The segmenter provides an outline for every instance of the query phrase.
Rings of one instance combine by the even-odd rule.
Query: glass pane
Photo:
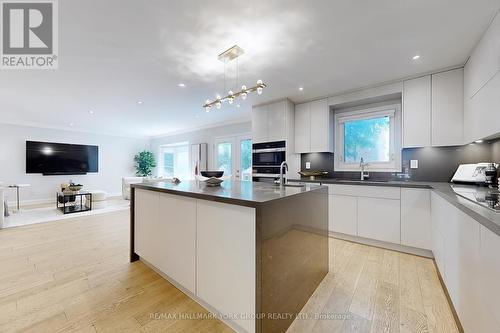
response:
[[[252,181],[252,140],[250,139],[240,140],[240,164],[241,170],[240,172],[241,176],[241,180],[246,181]]]
[[[191,178],[190,172],[189,157],[189,151],[188,153],[189,147],[187,146],[179,146],[181,147],[177,147],[175,157],[174,172],[176,177],[182,180],[189,179]]]
[[[219,171],[224,171],[224,176],[228,176],[232,174],[232,147],[231,143],[227,142],[222,142],[224,143],[219,143],[217,146],[217,163],[218,163],[217,167]]]
[[[189,162],[188,145],[183,145],[181,146],[171,146],[162,148],[162,155],[163,159],[161,165],[161,170],[162,176],[169,178],[176,177],[182,180],[190,179],[190,171]]]
[[[171,152],[165,152],[163,155],[164,159],[163,164],[163,175],[166,177],[173,177],[174,171],[174,154]]]
[[[390,162],[390,118],[386,116],[377,118],[348,121],[344,123],[344,157],[346,163],[358,163],[362,157],[365,162]]]

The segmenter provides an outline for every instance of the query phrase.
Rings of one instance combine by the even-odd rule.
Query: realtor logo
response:
[[[1,3],[2,30],[1,35],[2,39],[1,64],[1,69],[56,69],[58,64],[58,45],[57,4],[55,0],[34,0],[30,1],[8,0],[3,0]]]

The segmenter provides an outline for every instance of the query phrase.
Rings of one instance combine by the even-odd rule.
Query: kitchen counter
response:
[[[174,184],[170,182],[147,183],[131,184],[133,188],[145,189],[149,190],[201,199],[250,207],[255,207],[268,202],[282,199],[312,191],[321,191],[321,186],[312,186],[308,185],[303,187],[282,187],[267,183],[251,182],[243,182],[225,181],[221,183],[221,186],[211,187],[200,181],[185,181],[178,184]]]
[[[220,187],[208,187],[205,183],[197,181],[186,181],[179,184],[167,182],[131,185],[131,263],[139,259],[151,267],[190,297],[201,304],[209,311],[217,314],[237,332],[285,332],[329,270],[328,191],[327,186],[282,187],[266,183],[224,181]],[[278,319],[275,314],[287,314]]]
[[[314,180],[310,180],[307,178],[290,178],[289,182],[304,182],[318,184],[358,185],[371,186],[385,186],[392,187],[415,188],[425,188],[430,189],[466,214],[471,217],[500,237],[500,214],[478,204],[457,194],[453,189],[453,184],[444,182],[399,181],[390,181],[350,180],[331,178],[318,178]],[[476,190],[479,186],[471,185],[461,185],[459,186]]]

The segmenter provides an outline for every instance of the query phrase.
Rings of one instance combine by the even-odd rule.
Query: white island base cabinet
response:
[[[194,299],[213,312],[235,315],[226,322],[239,332],[255,332],[255,320],[250,317],[243,317],[255,313],[256,260],[255,219],[255,209],[251,208],[220,203],[140,189],[135,189],[135,252],[148,264],[159,273]]]
[[[201,200],[197,200],[197,207],[198,220],[197,229],[197,296],[202,299],[222,313],[240,315],[249,315],[255,313],[255,288],[256,282],[255,259],[256,248],[255,229],[255,209],[251,208]],[[255,321],[236,318],[233,320],[248,332],[255,332]]]
[[[196,201],[190,199],[152,191],[136,190],[136,205],[135,210],[136,218],[141,222],[135,224],[136,253],[190,292],[195,294],[196,246]]]

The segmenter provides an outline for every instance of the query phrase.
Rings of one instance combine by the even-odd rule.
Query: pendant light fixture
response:
[[[203,106],[208,113],[214,105],[219,110],[222,106],[222,102],[227,102],[231,105],[233,104],[236,98],[241,97],[242,101],[246,99],[249,93],[255,92],[259,95],[263,94],[263,89],[267,87],[267,86],[262,80],[258,80],[255,86],[247,88],[246,84],[241,86],[241,90],[234,92],[231,90],[228,91],[226,96],[222,97],[219,95],[217,95],[215,100],[212,101],[208,98]],[[222,61],[224,64],[224,91],[226,91],[226,64],[244,54],[244,49],[236,45],[225,51],[218,56],[218,60]],[[236,65],[236,86],[238,86],[239,65],[237,60]]]

